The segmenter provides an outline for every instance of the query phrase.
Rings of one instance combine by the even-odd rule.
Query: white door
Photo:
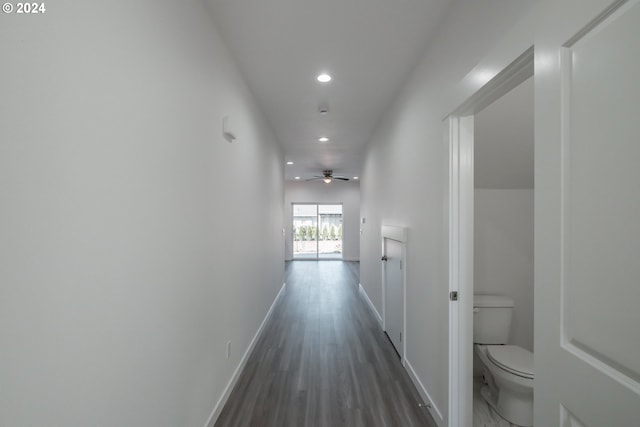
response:
[[[565,20],[574,33],[563,40],[545,34],[536,46],[536,67],[541,66],[541,72],[536,71],[536,205],[535,338],[535,425],[542,427],[567,426],[601,427],[606,426],[627,427],[640,426],[640,125],[640,4],[636,1],[617,1],[609,10],[576,23],[574,19]],[[600,3],[592,1],[574,5],[568,16],[576,17]]]
[[[392,342],[402,360],[404,357],[403,345],[404,333],[404,293],[403,254],[403,247],[401,242],[393,239],[385,238],[385,256],[386,258],[384,271],[385,277],[385,293],[386,297],[385,318],[385,330]]]

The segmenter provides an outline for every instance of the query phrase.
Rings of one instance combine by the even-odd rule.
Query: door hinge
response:
[[[454,291],[450,292],[450,300],[453,301],[458,301],[458,291]]]
[[[402,332],[400,332],[400,342],[402,342]]]

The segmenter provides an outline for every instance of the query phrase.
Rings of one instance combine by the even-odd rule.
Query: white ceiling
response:
[[[534,189],[534,87],[533,78],[530,78],[475,115],[474,122],[474,160],[475,187],[489,189]]]
[[[429,40],[451,1],[442,0],[208,0],[216,24],[283,148],[285,160],[295,162],[285,168],[285,179],[290,180],[297,176],[305,179],[321,174],[322,169],[333,169],[335,175],[352,177],[360,174],[363,148],[385,111],[389,108],[409,73],[423,53]],[[316,76],[321,72],[330,72],[335,80],[327,84],[317,83]],[[328,106],[329,113],[323,117],[318,110],[321,105]],[[316,140],[321,136],[327,136],[332,140],[323,144]]]

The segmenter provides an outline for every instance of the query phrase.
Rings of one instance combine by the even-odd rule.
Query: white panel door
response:
[[[536,160],[536,259],[535,424],[540,427],[567,426],[599,427],[608,426],[625,427],[640,426],[640,125],[640,4],[636,1],[617,2],[606,12],[584,23],[584,28],[555,48],[559,56],[558,66],[543,70],[536,91]],[[554,49],[545,46],[542,53],[536,57],[536,66],[547,64]],[[561,102],[553,100],[561,94]]]
[[[385,240],[385,253],[386,259],[384,271],[385,271],[385,296],[386,300],[385,311],[385,330],[397,351],[402,359],[404,357],[403,350],[404,328],[404,277],[402,269],[403,246],[401,242],[387,238]]]

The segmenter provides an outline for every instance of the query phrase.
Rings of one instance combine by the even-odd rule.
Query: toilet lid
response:
[[[532,379],[534,378],[533,365],[533,353],[520,347],[512,345],[489,345],[487,348],[487,354],[490,360],[503,369],[516,375],[523,377]]]

